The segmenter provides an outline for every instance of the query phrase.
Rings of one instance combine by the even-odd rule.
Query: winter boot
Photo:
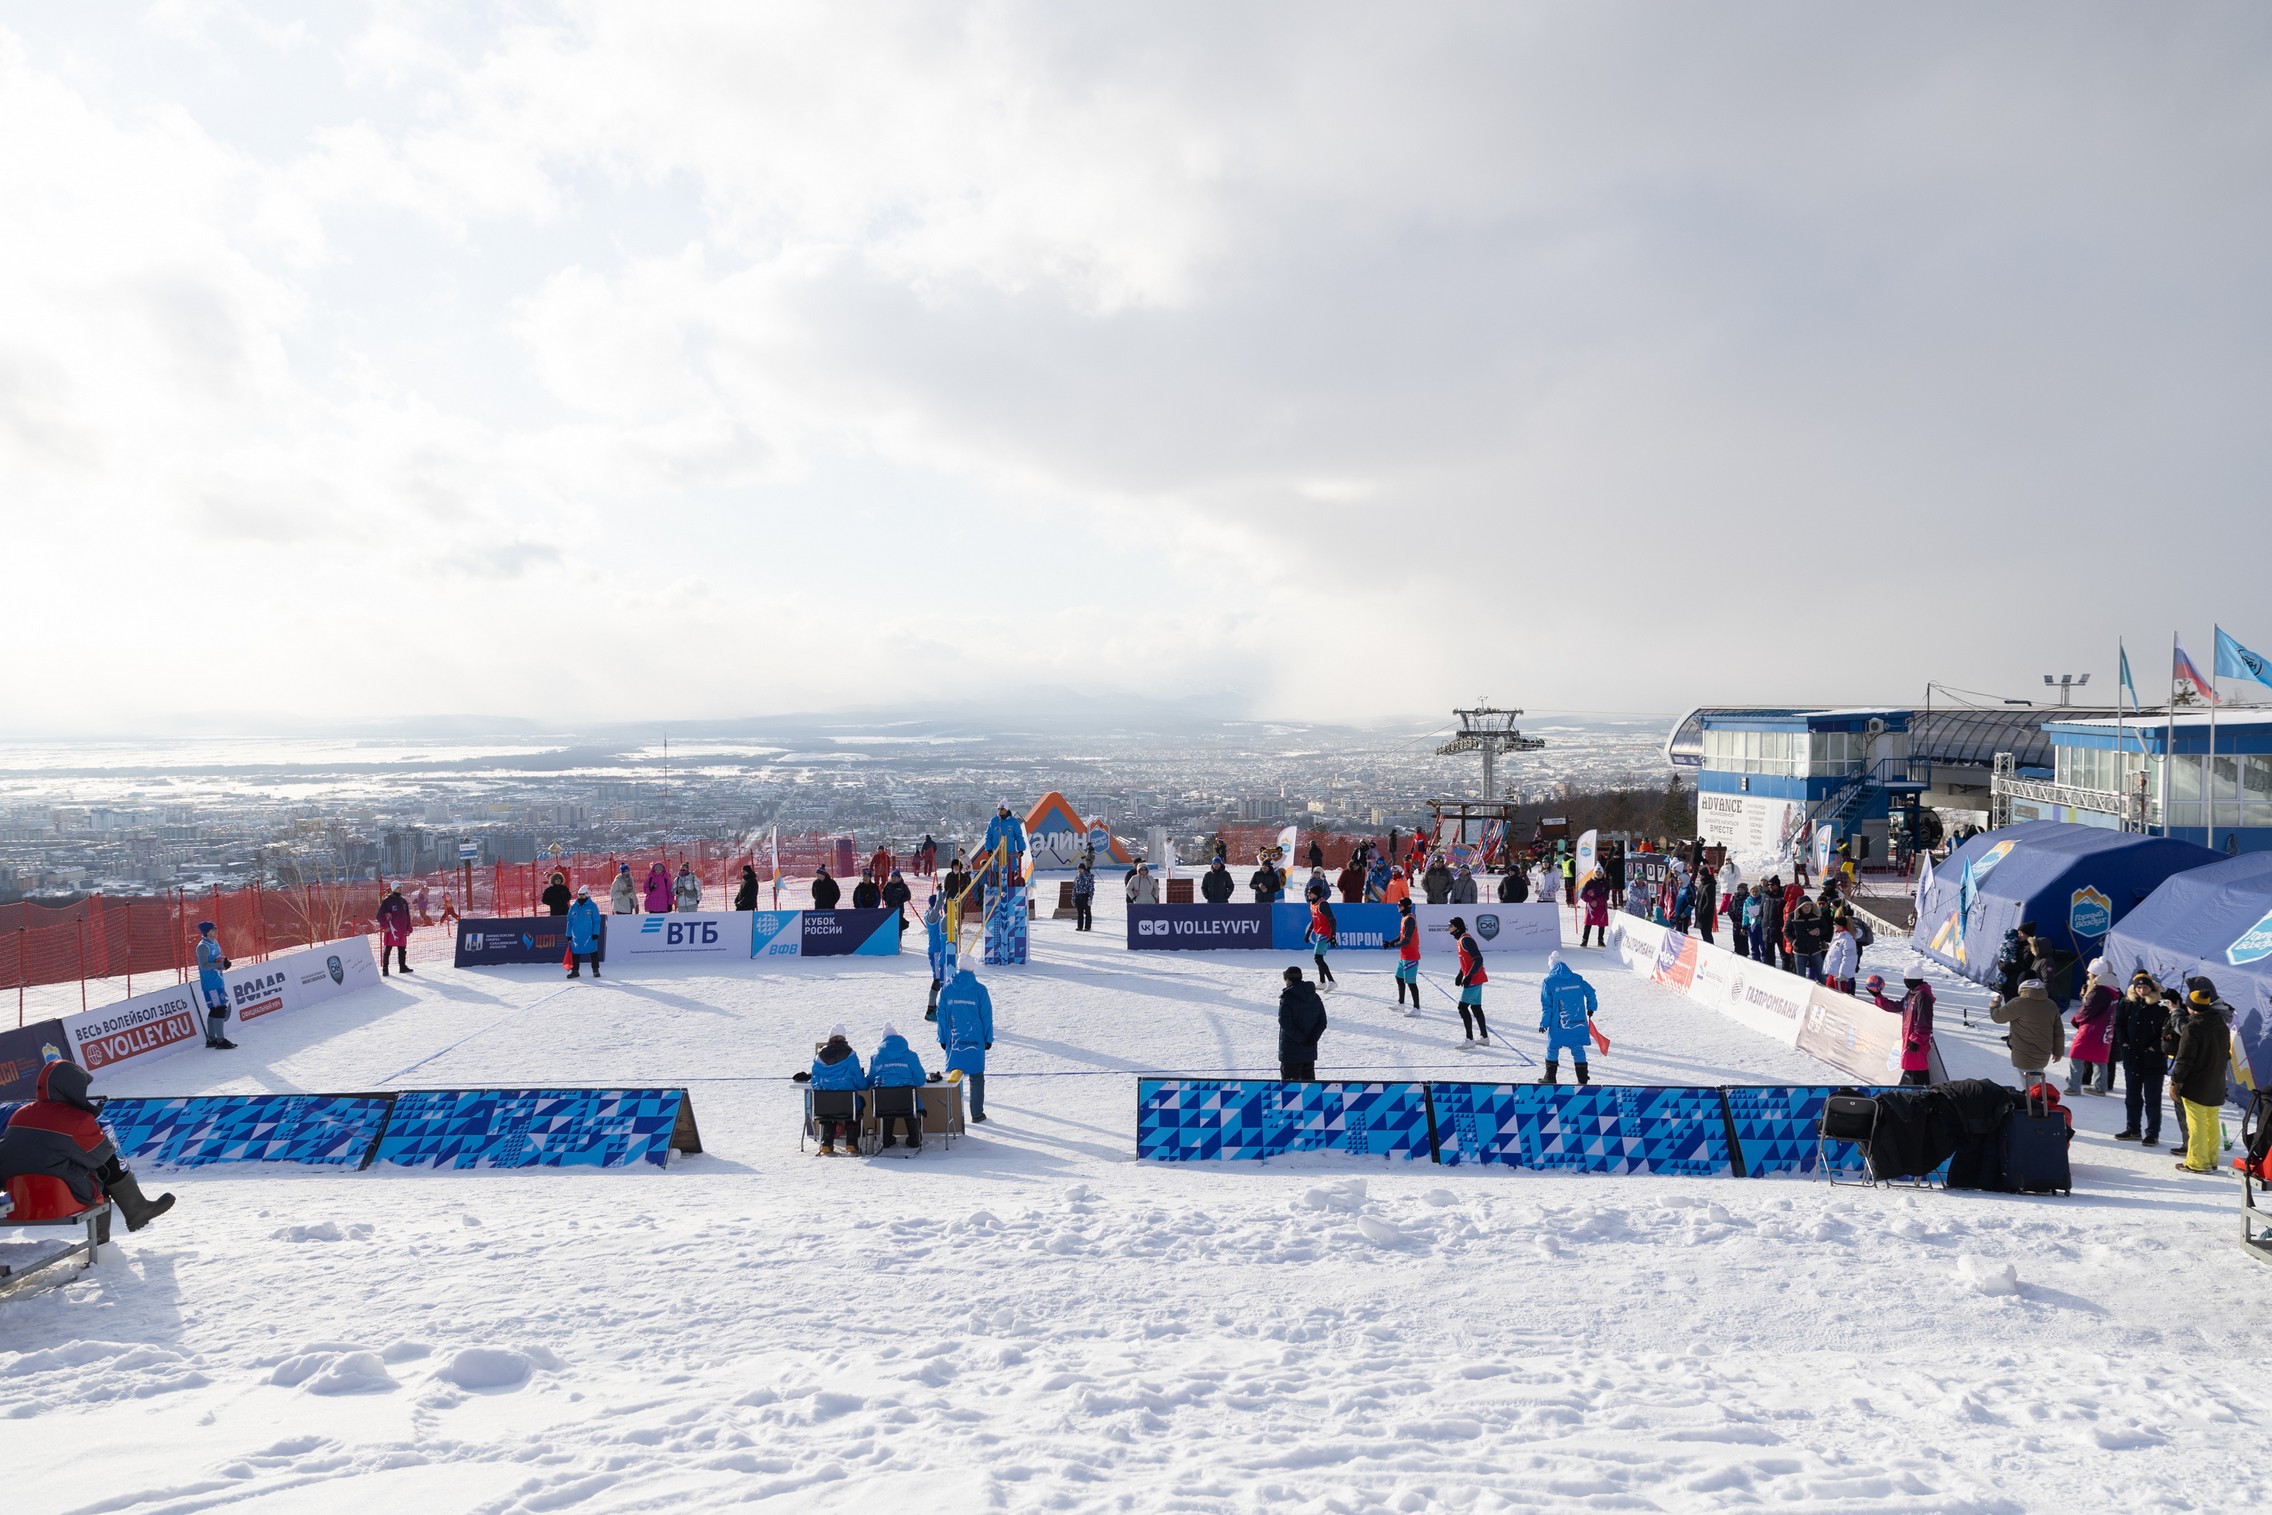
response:
[[[2141,1141],[2141,1134],[2136,1128],[2124,1130],[2115,1134],[2114,1139],[2118,1141]]]
[[[829,1156],[835,1155],[835,1146],[832,1138],[822,1140],[818,1147],[818,1155]]]
[[[132,1173],[123,1171],[119,1178],[106,1185],[107,1192],[126,1222],[129,1231],[138,1231],[151,1221],[169,1211],[177,1201],[172,1193],[163,1193],[153,1201],[144,1195]]]
[[[1546,1063],[1544,1073],[1537,1082],[1543,1085],[1556,1085],[1558,1081],[1558,1059],[1550,1058]]]
[[[1590,1084],[1590,1075],[1587,1061],[1580,1060],[1575,1062],[1575,1071],[1579,1085],[1584,1086]]]

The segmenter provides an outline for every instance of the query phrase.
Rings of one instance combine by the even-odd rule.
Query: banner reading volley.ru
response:
[[[1168,950],[1269,949],[1272,945],[1272,906],[1261,904],[1190,904],[1153,905],[1131,904],[1128,908],[1127,944],[1130,950]]]

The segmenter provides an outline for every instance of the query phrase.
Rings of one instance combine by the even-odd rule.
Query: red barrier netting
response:
[[[25,988],[77,983],[89,1004],[107,1003],[192,976],[198,922],[213,920],[224,951],[233,961],[260,961],[278,952],[376,931],[376,911],[386,887],[379,880],[290,886],[254,885],[128,897],[95,895],[63,905],[24,901],[0,905],[0,991],[17,990],[22,1023]],[[628,865],[636,885],[643,885],[651,864],[661,862],[674,880],[682,864],[691,865],[704,887],[704,909],[728,909],[746,863],[755,868],[768,904],[775,854],[770,838],[734,842],[700,841],[511,864],[465,866],[398,879],[417,926],[433,926],[453,917],[541,914],[541,894],[556,870],[572,890],[585,884],[604,902],[620,865]],[[811,834],[779,838],[778,859],[783,879],[808,880],[820,863],[851,878],[870,865],[874,848],[855,848],[850,837]],[[912,850],[887,854],[890,865],[916,877],[917,860]]]

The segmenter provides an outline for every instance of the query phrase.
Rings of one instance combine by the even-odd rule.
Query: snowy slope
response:
[[[275,1168],[166,1175],[183,1206],[76,1283],[0,1303],[0,1403],[13,1447],[72,1447],[70,1457],[10,1457],[10,1510],[637,1510],[769,1503],[783,1509],[1478,1509],[1528,1508],[2054,1510],[2092,1504],[2223,1509],[2261,1500],[2266,1392],[2231,1367],[2266,1356],[2265,1270],[2234,1242],[2233,1189],[2111,1140],[2120,1100],[2082,1100],[2072,1200],[1840,1189],[1803,1181],[1561,1177],[1312,1157],[1262,1167],[1137,1165],[1132,1072],[1274,1073],[1276,953],[1127,954],[1115,912],[1088,938],[1041,921],[1031,968],[990,973],[999,1019],[987,1127],[914,1161],[819,1159],[797,1152],[795,1071],[831,1021],[846,1020],[864,1054],[889,1017],[923,1049],[921,958],[853,967],[815,961],[567,984],[546,968],[461,974],[439,966],[303,1017],[250,1027],[236,1055],[193,1053],[105,1078],[106,1094],[516,1084],[687,1084],[709,1152],[656,1173],[336,1174]],[[1536,961],[1494,960],[1489,1000],[1510,1050],[1464,1055],[1447,999],[1408,1021],[1390,1003],[1387,954],[1344,953],[1319,1072],[1534,1077]],[[1585,953],[1616,1048],[1601,1073],[1629,1082],[1824,1080],[1821,1066]],[[2002,1048],[1958,1023],[1965,986],[1945,985],[1952,1073],[1990,1072]]]

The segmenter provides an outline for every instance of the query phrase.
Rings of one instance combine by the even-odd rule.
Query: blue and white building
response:
[[[1674,730],[1666,756],[1677,765],[1697,767],[1699,834],[1709,843],[1725,844],[1740,857],[1780,856],[1826,823],[1836,838],[1859,838],[1855,850],[1860,856],[1885,857],[1890,831],[1917,807],[1927,776],[1911,761],[1910,710],[1895,708],[1815,709],[1760,707],[1698,710]]]
[[[2044,728],[2053,747],[2052,773],[2042,777],[1998,775],[1997,789],[2012,821],[2044,819],[2162,833],[2230,853],[2272,849],[2272,707],[2241,707],[2218,710],[2213,723],[2207,710],[2182,710],[2170,718],[2155,712],[2119,723],[2110,716],[2048,721]]]

